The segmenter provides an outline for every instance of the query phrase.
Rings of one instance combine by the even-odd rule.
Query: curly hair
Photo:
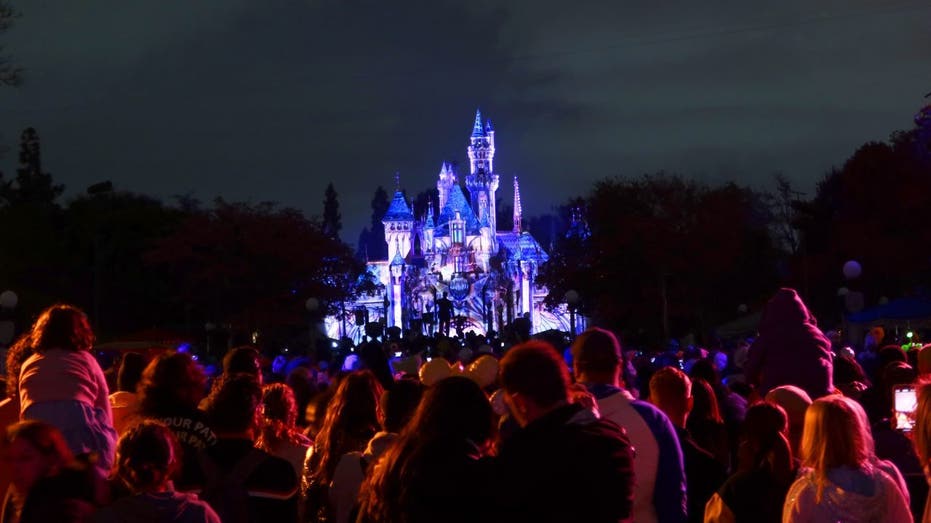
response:
[[[277,383],[264,386],[262,396],[262,421],[256,441],[256,447],[272,454],[282,442],[289,442],[293,444],[306,444],[307,440],[299,433],[296,427],[297,413],[297,405],[294,393],[288,385],[281,383]]]
[[[55,304],[43,311],[34,324],[30,332],[31,346],[35,351],[40,352],[54,348],[76,351],[89,350],[93,347],[95,339],[86,315],[80,308],[67,304]]]
[[[116,464],[114,476],[120,479],[133,492],[144,492],[158,488],[164,485],[180,467],[178,442],[173,432],[163,423],[152,420],[145,420],[128,431],[120,438],[116,450]]]

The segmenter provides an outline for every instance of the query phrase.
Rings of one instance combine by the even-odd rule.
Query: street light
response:
[[[564,298],[567,304],[570,314],[570,319],[571,337],[574,339],[576,335],[576,312],[580,299],[579,293],[571,288],[565,293]]]

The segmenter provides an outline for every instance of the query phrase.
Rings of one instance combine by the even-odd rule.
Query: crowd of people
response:
[[[4,493],[0,523],[53,521],[152,522],[390,522],[561,521],[616,522],[931,522],[926,472],[931,464],[931,380],[931,346],[909,350],[883,344],[884,332],[874,328],[860,352],[831,343],[794,290],[781,288],[769,302],[753,341],[705,350],[672,346],[660,352],[625,351],[612,331],[592,327],[563,346],[538,339],[522,340],[504,350],[499,344],[473,338],[455,350],[413,352],[398,339],[360,345],[356,358],[326,367],[312,357],[269,360],[256,346],[241,346],[228,351],[217,374],[209,376],[191,353],[171,350],[149,357],[129,352],[104,369],[93,354],[94,335],[84,312],[70,305],[52,305],[7,352],[6,398],[0,405],[2,456],[0,486]],[[916,392],[915,413],[896,416],[895,389],[911,384]]]

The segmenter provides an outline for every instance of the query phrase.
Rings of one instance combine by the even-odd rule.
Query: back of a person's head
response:
[[[138,389],[141,395],[140,410],[145,415],[166,415],[180,409],[189,410],[195,409],[203,396],[206,384],[206,377],[198,364],[189,354],[180,352],[167,352],[159,355],[149,363],[143,372],[141,381]]]
[[[117,377],[117,388],[119,391],[132,392],[136,392],[144,370],[146,366],[146,362],[143,355],[135,352],[131,352],[125,354],[122,358]]]
[[[381,400],[381,406],[384,418],[383,427],[387,432],[398,433],[402,430],[414,414],[421,400],[424,387],[419,381],[411,379],[402,379],[395,382],[394,386],[383,393]]]
[[[931,375],[931,344],[925,344],[920,349],[917,355],[917,369],[919,374],[923,376]]]
[[[168,482],[177,468],[179,461],[177,441],[172,431],[162,423],[151,420],[145,420],[123,434],[117,445],[116,454],[117,477],[133,492],[157,491]]]
[[[418,483],[440,481],[448,472],[438,469],[444,463],[464,458],[467,453],[475,453],[471,446],[480,446],[490,438],[493,428],[493,411],[485,394],[475,382],[463,376],[454,376],[442,379],[427,389],[412,419],[392,446],[382,455],[366,479],[360,493],[362,519],[369,521],[388,521],[410,510],[411,505],[418,502],[411,494],[411,487]]]
[[[289,427],[293,427],[296,423],[297,415],[297,406],[294,393],[288,385],[281,383],[275,383],[263,386],[262,391],[262,415],[267,420],[280,422]]]
[[[858,468],[869,460],[872,454],[871,444],[872,440],[868,433],[869,428],[855,407],[855,401],[839,395],[832,395],[815,400],[806,412],[804,431],[801,448],[801,458],[804,465],[813,469],[819,477],[824,477],[829,470],[844,466]]]
[[[897,345],[885,345],[878,351],[879,359],[879,365],[881,369],[893,362],[897,362],[908,363],[908,358],[903,349]]]
[[[674,367],[664,367],[653,374],[649,383],[651,401],[665,411],[667,408],[680,409],[687,409],[688,401],[691,396],[691,381],[684,372]]]
[[[315,453],[313,468],[313,474],[325,482],[331,481],[338,460],[344,453],[362,449],[345,447],[351,442],[369,438],[380,426],[378,417],[379,401],[382,391],[381,386],[372,372],[365,370],[350,373],[341,380],[335,394],[328,404],[324,419],[314,443]]]
[[[612,332],[605,329],[595,327],[587,330],[579,335],[572,344],[570,350],[572,357],[575,375],[584,375],[588,378],[611,379],[617,372],[622,363],[623,359],[620,343],[617,338]]]
[[[864,384],[868,384],[868,380],[863,369],[855,359],[849,357],[841,356],[833,359],[833,373],[832,382],[838,384],[848,384],[856,382],[860,382]],[[931,356],[931,351],[928,355]]]
[[[787,416],[790,426],[796,425],[800,426],[804,424],[805,414],[812,401],[808,394],[804,390],[792,385],[784,385],[773,389],[768,392],[765,398],[766,401],[782,407]]]
[[[520,394],[544,409],[568,400],[569,375],[564,361],[552,346],[540,341],[533,340],[511,348],[500,361],[500,375],[502,387],[510,394]]]
[[[56,427],[46,422],[34,420],[27,420],[10,425],[6,428],[4,442],[4,446],[8,448],[15,440],[21,440],[27,443],[45,459],[53,471],[73,462],[74,457],[61,431]]]
[[[915,412],[914,443],[917,454],[923,467],[927,467],[931,461],[931,379],[924,379],[918,383],[916,389],[917,407]]]
[[[64,304],[56,304],[44,310],[34,324],[30,335],[32,348],[37,351],[42,351],[55,348],[75,351],[90,350],[94,343],[94,335],[87,318],[82,310],[72,305]]]
[[[698,379],[702,379],[712,386],[712,390],[721,384],[721,379],[719,371],[712,360],[708,358],[697,360],[693,365],[690,372],[690,376],[693,380]]]
[[[261,356],[259,352],[255,347],[249,346],[240,346],[232,349],[223,357],[223,374],[236,374],[240,373],[251,374],[260,379],[261,375]]]
[[[723,423],[723,419],[718,404],[717,399],[711,386],[705,379],[693,377],[691,384],[691,394],[693,398],[693,406],[689,418],[694,419],[710,420],[716,423]]]
[[[493,411],[486,395],[474,381],[464,376],[452,376],[441,380],[427,389],[405,433],[413,433],[420,437],[440,439],[451,441],[470,440],[476,444],[484,443],[491,436]]]
[[[261,387],[254,375],[246,374],[235,374],[226,377],[211,393],[208,397],[204,409],[212,429],[219,434],[235,434],[242,433],[254,428],[257,414],[261,403],[262,393]]]

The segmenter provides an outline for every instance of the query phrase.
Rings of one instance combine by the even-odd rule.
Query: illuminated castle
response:
[[[368,270],[380,284],[378,292],[363,298],[346,310],[344,319],[330,318],[327,327],[331,338],[343,334],[359,339],[358,324],[387,317],[387,325],[428,333],[436,331],[436,302],[446,294],[454,305],[452,333],[457,330],[485,333],[491,329],[498,331],[518,317],[529,319],[533,333],[550,329],[569,330],[568,314],[563,310],[549,310],[542,305],[547,290],[534,284],[540,266],[548,260],[548,254],[529,233],[521,230],[522,210],[518,179],[513,177],[513,230],[499,232],[496,221],[496,198],[500,177],[494,170],[495,148],[495,129],[477,110],[468,148],[469,173],[464,180],[467,196],[451,164],[443,162],[436,182],[439,212],[435,217],[432,202],[422,217],[415,217],[396,177],[394,196],[382,221],[388,250],[388,260],[368,262]]]

